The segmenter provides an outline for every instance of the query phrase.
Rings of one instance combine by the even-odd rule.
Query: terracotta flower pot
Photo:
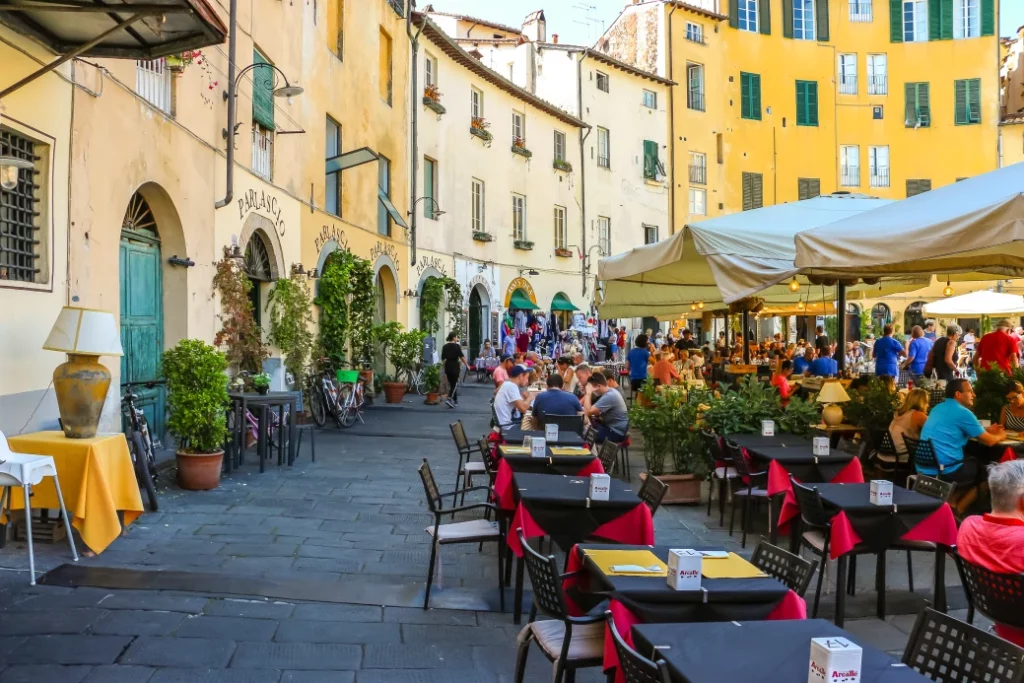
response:
[[[212,454],[196,454],[176,452],[177,472],[177,480],[180,487],[187,490],[209,490],[219,487],[224,452],[220,451]]]
[[[387,403],[392,404],[401,403],[406,391],[406,386],[404,383],[392,382],[383,382],[383,388]]]
[[[429,405],[437,405],[440,401],[438,392],[427,392],[426,397],[425,403]]]
[[[666,504],[696,504],[701,502],[701,480],[692,474],[664,474],[656,477],[670,487],[662,502]],[[646,472],[639,475],[642,480],[649,476]]]

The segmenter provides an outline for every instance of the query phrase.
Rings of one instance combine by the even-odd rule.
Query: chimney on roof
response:
[[[554,44],[558,44],[559,40],[558,39],[558,34],[552,34],[552,41]]]
[[[525,37],[532,42],[547,42],[546,25],[546,20],[543,10],[539,10],[531,13],[526,17],[522,26],[522,32]]]

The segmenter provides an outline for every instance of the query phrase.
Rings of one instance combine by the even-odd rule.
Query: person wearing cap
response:
[[[983,336],[978,343],[974,363],[976,370],[986,369],[995,366],[1008,374],[1012,373],[1013,369],[1019,366],[1019,357],[1017,344],[1011,335],[1012,323],[1007,319],[1001,319],[993,331]]]
[[[495,385],[495,390],[499,389],[503,382],[507,381],[509,378],[509,371],[513,366],[514,363],[512,354],[503,354],[500,359],[500,363],[491,374]]]
[[[530,401],[529,393],[524,398],[523,391],[528,384],[529,372],[524,366],[514,365],[508,372],[509,379],[503,382],[499,388],[494,401],[494,408],[499,427],[504,428],[518,423],[518,419],[529,409]]]

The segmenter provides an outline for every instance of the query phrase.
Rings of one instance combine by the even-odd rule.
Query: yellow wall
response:
[[[1002,165],[1007,166],[1017,163],[1024,162],[1024,116],[1019,119],[1016,119],[1014,123],[1005,123],[999,127],[1002,140]]]

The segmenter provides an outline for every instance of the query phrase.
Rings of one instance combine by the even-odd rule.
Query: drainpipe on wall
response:
[[[410,147],[410,166],[409,170],[410,186],[409,214],[410,218],[410,245],[411,265],[416,266],[417,222],[416,202],[417,196],[418,116],[420,105],[418,101],[418,57],[419,37],[425,25],[421,26],[417,32],[413,35],[411,18],[415,5],[415,0],[409,0],[406,16],[406,28],[411,44],[411,124]]]
[[[226,131],[226,185],[224,198],[214,203],[217,209],[227,206],[233,200],[234,150],[235,136],[234,132],[236,112],[236,59],[237,37],[236,19],[237,13],[237,0],[230,0],[229,9],[229,31],[227,108],[228,124]]]
[[[581,246],[583,258],[581,267],[582,275],[582,296],[586,298],[587,292],[588,263],[589,257],[586,234],[587,230],[586,208],[585,157],[584,148],[585,142],[591,130],[590,128],[581,128],[579,134],[580,164],[581,206]],[[583,121],[582,84],[582,62],[589,54],[589,50],[583,50],[577,64],[578,108],[578,117]]]
[[[668,116],[669,120],[669,148],[672,157],[669,171],[670,193],[670,228],[671,234],[675,234],[675,220],[676,188],[675,177],[677,161],[676,154],[676,140],[674,130],[674,86],[668,86],[669,104]],[[668,68],[667,80],[674,81],[673,70],[672,14],[678,9],[678,5],[673,4],[667,18]],[[705,212],[707,209],[705,200]]]

